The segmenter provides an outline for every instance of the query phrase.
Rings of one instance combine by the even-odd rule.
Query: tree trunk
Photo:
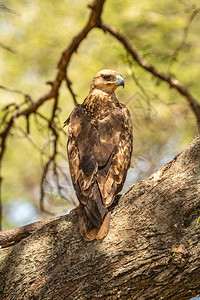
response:
[[[113,209],[109,234],[103,241],[86,242],[81,238],[78,227],[78,219],[76,210],[67,215],[54,220],[41,227],[15,245],[0,250],[0,299],[138,299],[188,299],[200,293],[200,228],[199,224],[200,208],[200,135],[198,135],[183,152],[147,179],[132,186],[120,199]]]

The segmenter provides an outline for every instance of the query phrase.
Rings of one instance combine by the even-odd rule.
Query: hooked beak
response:
[[[123,86],[124,89],[125,84],[124,80],[122,76],[118,75],[117,78],[118,76],[117,80],[117,84],[120,86]]]

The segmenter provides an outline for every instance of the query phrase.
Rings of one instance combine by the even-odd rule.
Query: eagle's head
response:
[[[97,89],[110,93],[113,93],[117,88],[117,87],[121,86],[125,87],[123,86],[125,85],[123,77],[117,72],[112,70],[103,70],[99,72],[98,72],[94,78],[90,87],[90,90]]]

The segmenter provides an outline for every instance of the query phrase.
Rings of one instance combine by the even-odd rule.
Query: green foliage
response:
[[[182,149],[197,132],[196,121],[184,98],[159,80],[139,67],[136,62],[130,60],[122,46],[110,36],[99,29],[94,29],[83,42],[77,52],[73,57],[69,67],[69,74],[73,84],[73,88],[78,97],[78,102],[81,103],[87,94],[91,80],[98,71],[105,68],[115,69],[123,74],[126,84],[125,90],[118,90],[118,96],[130,109],[132,113],[134,133],[134,164],[138,165],[137,157],[145,157],[151,164],[148,170],[143,172],[143,177],[147,175],[162,163],[166,159],[170,159]],[[75,34],[79,32],[86,22],[89,14],[87,7],[89,1],[77,0],[65,0],[25,1],[4,0],[3,4],[14,11],[0,10],[0,42],[12,49],[14,53],[0,47],[0,85],[21,90],[30,95],[35,101],[50,89],[45,83],[55,79],[57,72],[56,67],[62,53]],[[200,52],[199,42],[200,22],[200,12],[196,15],[189,25],[189,19],[199,4],[197,0],[188,1],[128,0],[122,1],[108,0],[105,5],[103,15],[104,21],[112,25],[125,34],[133,46],[144,56],[146,60],[160,70],[174,76],[187,87],[197,99],[200,94],[199,76]],[[10,137],[2,170],[4,175],[3,190],[4,202],[13,199],[24,197],[33,202],[38,202],[38,189],[41,173],[40,156],[31,143],[23,138],[18,126],[26,130],[22,119],[20,124],[16,124],[16,132]],[[63,84],[59,95],[60,107],[59,121],[62,125],[74,106],[71,96]],[[45,145],[48,133],[45,129],[39,133],[31,118],[30,132],[31,140],[39,147],[51,152]],[[22,96],[0,90],[0,105],[22,102]],[[42,107],[42,112],[48,115],[49,104]],[[62,144],[67,143],[62,136]],[[66,156],[64,145],[62,151]]]

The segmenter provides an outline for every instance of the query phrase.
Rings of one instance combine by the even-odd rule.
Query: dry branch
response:
[[[16,245],[0,250],[0,296],[1,300],[22,299],[150,299],[162,299],[185,300],[200,293],[199,273],[200,269],[200,242],[199,238],[200,230],[198,223],[200,207],[200,135],[198,135],[183,152],[147,179],[132,186],[127,193],[122,196],[113,211],[110,231],[107,237],[102,241],[86,242],[81,238],[78,227],[78,220],[76,211],[50,222],[34,232]]]

